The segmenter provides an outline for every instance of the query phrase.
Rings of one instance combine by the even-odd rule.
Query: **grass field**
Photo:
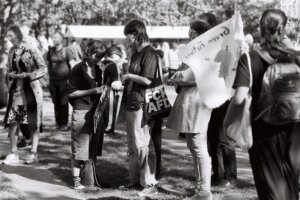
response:
[[[93,188],[87,188],[78,192],[78,195],[85,199],[103,199],[107,200],[130,199],[139,199],[138,192],[134,190],[122,191],[118,189],[119,186],[128,183],[128,166],[126,136],[124,130],[125,124],[123,123],[118,125],[118,130],[123,129],[123,132],[112,136],[105,136],[104,143],[103,156],[98,158],[96,165],[97,174],[100,178],[100,182],[107,186],[101,189]],[[59,180],[60,184],[71,186],[72,180],[70,165],[70,133],[63,133],[53,130],[54,119],[46,115],[44,120],[45,122],[44,131],[41,135],[39,150],[39,163],[35,164],[35,168],[45,169],[49,170],[53,175],[50,180],[45,179],[40,180],[51,183],[55,180]],[[175,154],[163,148],[162,159],[162,177],[160,181],[160,185],[170,185],[179,190],[185,190],[192,187],[194,179],[194,172],[191,157],[184,156]],[[227,187],[213,186],[212,191],[214,196],[213,200],[252,200],[257,199],[254,185],[247,182],[239,181],[233,186]],[[0,170],[0,199],[26,199],[10,182]],[[152,199],[159,199],[174,200],[181,199],[184,197],[174,193],[167,192],[164,190],[159,190],[159,194],[150,198]],[[125,122],[124,116],[121,113],[119,122]]]

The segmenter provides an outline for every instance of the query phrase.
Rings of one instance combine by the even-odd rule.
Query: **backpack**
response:
[[[256,49],[259,55],[271,65],[267,69],[263,77],[260,95],[258,101],[258,107],[259,115],[255,118],[257,119],[261,118],[265,122],[269,124],[275,125],[279,125],[291,123],[295,122],[300,121],[300,69],[298,65],[294,63],[276,63],[274,60],[273,63],[265,56],[266,54],[261,51]]]
[[[96,186],[100,187],[100,185],[97,176],[95,168],[94,161],[92,160],[87,160],[82,166],[80,170],[80,172],[81,184],[85,186]]]

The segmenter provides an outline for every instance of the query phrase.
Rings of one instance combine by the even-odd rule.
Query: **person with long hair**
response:
[[[149,43],[149,38],[144,23],[137,20],[132,20],[125,26],[124,31],[128,45],[132,48],[136,50],[131,57],[128,73],[124,75],[125,84],[124,89],[124,95],[126,99],[127,134],[129,165],[130,184],[123,187],[126,188],[135,188],[142,186],[143,190],[138,194],[141,196],[150,196],[155,194],[158,192],[156,187],[157,181],[155,177],[156,167],[156,161],[153,144],[148,124],[143,123],[143,106],[145,103],[144,94],[146,89],[151,83],[155,76],[155,72],[158,66],[158,58],[154,48]]]
[[[167,122],[167,127],[174,129],[178,133],[184,133],[186,136],[187,146],[192,154],[196,177],[194,193],[189,199],[197,199],[210,200],[212,199],[211,186],[211,159],[208,153],[207,142],[207,131],[209,120],[211,116],[212,109],[208,108],[202,101],[194,79],[188,80],[179,79],[186,70],[191,70],[189,66],[184,63],[178,68],[176,73],[171,78],[171,80],[174,84],[178,93],[178,94]],[[189,36],[190,40],[192,40],[209,30],[211,27],[208,23],[202,20],[198,20],[191,23],[190,27]]]
[[[260,107],[259,100],[264,74],[270,65],[268,61],[261,56],[257,50],[250,51],[251,66],[253,81],[252,88],[249,88],[250,78],[251,74],[249,68],[246,55],[243,55],[239,60],[236,77],[234,83],[235,93],[230,103],[224,122],[225,126],[228,127],[236,116],[240,116],[241,107],[250,90],[252,95],[251,118],[253,141],[253,145],[249,150],[249,156],[258,196],[260,200],[299,200],[299,193],[297,181],[299,173],[300,159],[300,122],[281,125],[272,125],[267,123],[260,118],[256,119],[260,112],[259,107]],[[287,16],[283,11],[276,9],[268,9],[263,12],[260,21],[261,37],[260,52],[262,52],[270,58],[277,59],[279,63],[283,54],[273,48],[276,45],[284,46],[283,41],[285,37],[285,27],[287,23]],[[288,58],[291,56],[285,56]]]
[[[39,139],[39,135],[42,123],[42,114],[43,92],[41,84],[39,80],[47,74],[47,68],[44,60],[37,49],[24,38],[19,26],[12,26],[8,29],[6,37],[13,45],[9,58],[8,65],[8,77],[12,82],[9,91],[9,97],[8,104],[4,120],[5,126],[9,126],[9,133],[11,145],[11,152],[8,154],[3,162],[7,164],[19,162],[18,147],[17,148],[18,134],[18,128],[24,125],[28,125],[31,135],[32,144],[30,154],[25,160],[26,165],[38,161],[37,155],[37,151]]]

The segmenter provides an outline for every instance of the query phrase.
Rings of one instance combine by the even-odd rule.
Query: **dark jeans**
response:
[[[214,178],[218,180],[227,179],[237,179],[237,170],[236,159],[235,144],[230,138],[226,136],[224,130],[223,123],[225,116],[229,104],[229,100],[220,107],[213,110],[211,116],[208,129],[208,147],[212,160],[213,179]]]
[[[256,187],[259,199],[262,200],[298,200],[299,196],[298,183],[300,164],[300,123],[292,124],[283,129],[275,126],[273,130],[269,128],[267,130],[260,125],[257,129],[253,129],[253,134],[261,136],[265,136],[265,138],[260,137],[254,141],[253,147],[249,150],[250,160],[253,172]]]
[[[52,100],[54,104],[54,108],[56,124],[60,126],[63,125],[67,125],[68,123],[69,110],[68,99],[67,89],[68,85],[68,80],[50,80],[49,90],[51,95]]]
[[[156,178],[157,180],[160,176],[161,172],[161,158],[162,136],[162,119],[158,119],[158,120],[151,122],[150,123],[150,131],[152,142],[153,140],[156,156]]]

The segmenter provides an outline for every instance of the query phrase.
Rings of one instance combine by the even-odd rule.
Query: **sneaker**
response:
[[[211,193],[207,191],[201,190],[202,191],[197,191],[193,196],[183,199],[185,200],[212,200],[212,195]]]
[[[59,131],[63,132],[67,132],[70,131],[69,127],[65,125],[62,125],[59,129]]]
[[[21,149],[26,149],[31,148],[31,143],[29,140],[27,143],[26,139],[22,139],[17,145],[18,148]]]
[[[141,197],[143,197],[148,196],[146,197],[152,196],[158,193],[158,191],[156,185],[153,186],[145,188],[140,192],[137,194]]]
[[[137,189],[139,189],[143,187],[138,183],[128,183],[130,184],[120,186],[119,189],[122,190]]]
[[[33,151],[25,161],[25,164],[31,164],[37,162],[38,160],[36,153],[33,153]]]
[[[72,188],[78,190],[84,189],[85,187],[85,186],[81,184],[81,180],[80,177],[74,177],[73,180],[73,184]]]
[[[20,162],[19,155],[18,153],[9,153],[3,161],[3,164],[11,164]]]

